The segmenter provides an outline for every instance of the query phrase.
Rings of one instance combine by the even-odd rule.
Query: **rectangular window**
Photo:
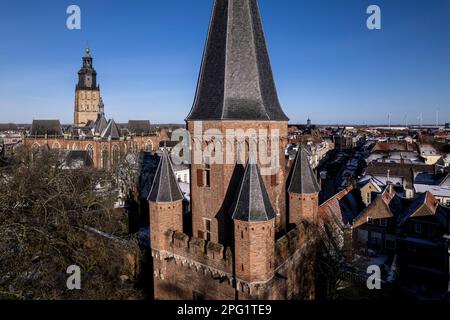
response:
[[[367,224],[372,225],[374,224],[374,222],[373,218],[368,217],[367,220]]]
[[[205,157],[205,186],[207,187],[211,187],[211,168],[210,159],[209,157]]]
[[[271,174],[271,186],[277,186],[278,184],[277,178],[277,174],[273,174],[272,176]]]
[[[387,249],[394,249],[396,248],[395,241],[391,240],[386,240],[385,245]]]
[[[385,227],[387,226],[387,219],[380,219],[380,226]]]
[[[427,232],[428,236],[433,237],[436,235],[436,230],[435,226],[431,225],[428,225],[427,228]]]
[[[203,170],[201,169],[197,169],[197,186],[200,187],[204,187],[204,177]]]
[[[208,241],[211,241],[211,220],[209,219],[204,219],[204,235],[207,237],[203,238]]]
[[[206,187],[210,187],[211,185],[211,174],[210,170],[205,170],[205,181],[206,181],[205,185]]]
[[[414,229],[417,234],[421,234],[422,232],[422,225],[419,223],[415,223],[414,225]]]

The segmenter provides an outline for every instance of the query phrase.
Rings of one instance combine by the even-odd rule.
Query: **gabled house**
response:
[[[407,282],[410,280],[434,284],[445,289],[449,280],[449,257],[450,213],[450,209],[440,205],[439,202],[431,193],[427,192],[416,199],[401,218],[397,240],[398,248],[399,265],[401,272],[402,281]]]
[[[395,204],[400,199],[395,199],[396,195],[392,187],[388,187],[380,194],[367,206],[353,222],[353,237],[355,246],[382,251],[391,251],[396,249],[395,232],[396,231]]]
[[[412,199],[403,198],[396,194],[392,187],[388,187],[353,221],[353,247],[366,250],[372,250],[379,253],[397,256],[398,269],[401,283],[406,285],[411,279],[414,284],[419,283],[437,285],[439,292],[446,289],[449,279],[449,275],[450,213],[450,209],[441,205],[437,199],[429,192],[421,194]]]

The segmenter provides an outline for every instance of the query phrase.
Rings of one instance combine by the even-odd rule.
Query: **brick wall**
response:
[[[313,194],[289,194],[289,223],[293,223],[297,224],[303,220],[307,221],[311,223],[318,223],[318,192]]]
[[[247,282],[257,282],[266,281],[272,277],[275,269],[274,253],[275,249],[275,221],[271,220],[265,222],[251,223],[240,221],[235,221],[235,262],[236,277]]]
[[[191,167],[192,186],[191,197],[193,228],[193,233],[197,236],[199,231],[204,231],[205,227],[204,218],[211,220],[211,241],[225,243],[229,242],[228,236],[230,224],[226,222],[226,218],[237,189],[244,167],[233,164],[211,164],[211,186],[198,185],[197,175],[201,173],[206,166],[194,163]],[[276,227],[278,231],[284,230],[286,221],[285,186],[286,172],[284,150],[287,143],[287,122],[217,121],[206,121],[202,123],[202,133],[214,128],[223,134],[222,140],[214,139],[218,146],[225,145],[226,129],[241,130],[255,129],[257,134],[259,129],[266,129],[269,134],[274,130],[279,130],[280,137],[278,155],[281,167],[275,179],[268,175],[263,178],[271,202],[277,214]],[[199,137],[194,136],[194,122],[189,122],[188,127],[192,140],[192,158],[194,161],[194,149]],[[237,160],[237,144],[228,147],[235,152],[227,152],[225,146],[222,159],[226,159],[227,155],[232,155],[233,159]],[[208,143],[200,140],[202,151],[206,150]],[[261,168],[268,166],[260,163]],[[268,148],[270,154],[270,142]]]
[[[91,147],[93,151],[92,158],[95,168],[102,168],[102,151],[106,152],[107,160],[107,165],[106,169],[111,169],[111,165],[113,161],[113,150],[114,146],[118,146],[119,152],[123,155],[133,150],[142,151],[147,151],[147,146],[151,144],[153,152],[158,149],[160,137],[156,136],[136,136],[134,137],[128,137],[122,140],[105,141],[99,140],[79,140],[60,138],[46,137],[48,138],[37,138],[29,137],[25,138],[24,143],[26,146],[42,148],[45,146],[52,149],[86,151]]]
[[[150,241],[152,249],[159,250],[165,250],[169,249],[169,242],[166,235],[169,229],[176,230],[183,230],[182,205],[182,200],[169,203],[161,203],[149,202],[150,220]]]

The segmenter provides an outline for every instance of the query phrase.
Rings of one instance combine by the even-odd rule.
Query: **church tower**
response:
[[[250,134],[246,135],[245,144],[232,139],[230,146],[234,153],[224,147],[230,142],[224,138],[229,130],[240,130],[247,133],[253,131],[259,134],[265,130],[269,138],[263,142],[268,150],[267,154],[275,160],[270,164],[264,163],[258,153],[257,161],[269,198],[275,212],[276,227],[277,231],[284,231],[286,222],[285,205],[285,187],[286,171],[284,150],[287,142],[288,119],[281,107],[277,95],[257,2],[256,0],[215,0],[213,11],[200,72],[195,100],[191,111],[186,120],[188,129],[193,138],[191,176],[193,182],[191,188],[192,226],[194,236],[223,244],[231,244],[229,228],[233,226],[229,220],[229,214],[248,155],[251,142]],[[223,151],[222,163],[218,164],[206,155],[205,150],[211,151],[211,143]],[[194,162],[199,153],[203,154],[202,163]],[[223,136],[219,139],[209,132],[220,132]],[[275,141],[278,146],[271,155],[271,148]],[[241,162],[237,165],[238,149],[242,151],[240,155]],[[212,150],[216,156],[218,150]],[[225,161],[230,158],[234,161]],[[260,140],[258,135],[258,148]]]
[[[97,73],[93,67],[93,59],[90,53],[90,49],[86,48],[85,54],[82,59],[83,63],[82,67],[78,73],[78,83],[76,87],[75,98],[75,102],[74,123],[75,127],[84,127],[90,121],[95,122],[99,114],[103,113],[103,103],[101,99],[99,86],[97,84]]]

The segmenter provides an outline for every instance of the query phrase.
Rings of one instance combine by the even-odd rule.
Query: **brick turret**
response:
[[[299,149],[292,167],[287,191],[289,196],[289,223],[298,225],[302,220],[305,221],[316,224],[318,221],[318,208],[320,187],[315,174],[310,165],[308,154],[303,145],[300,145]]]
[[[238,280],[250,283],[255,282],[263,282],[272,278],[274,271],[275,235],[275,212],[272,206],[259,170],[256,164],[249,162],[246,168],[233,209],[232,216],[234,223],[234,231],[235,273]]]
[[[166,233],[170,230],[175,231],[183,231],[182,204],[183,196],[178,185],[169,157],[165,149],[163,155],[160,161],[148,199],[149,203],[150,219],[150,235],[151,249],[160,251],[168,249],[168,245]]]

